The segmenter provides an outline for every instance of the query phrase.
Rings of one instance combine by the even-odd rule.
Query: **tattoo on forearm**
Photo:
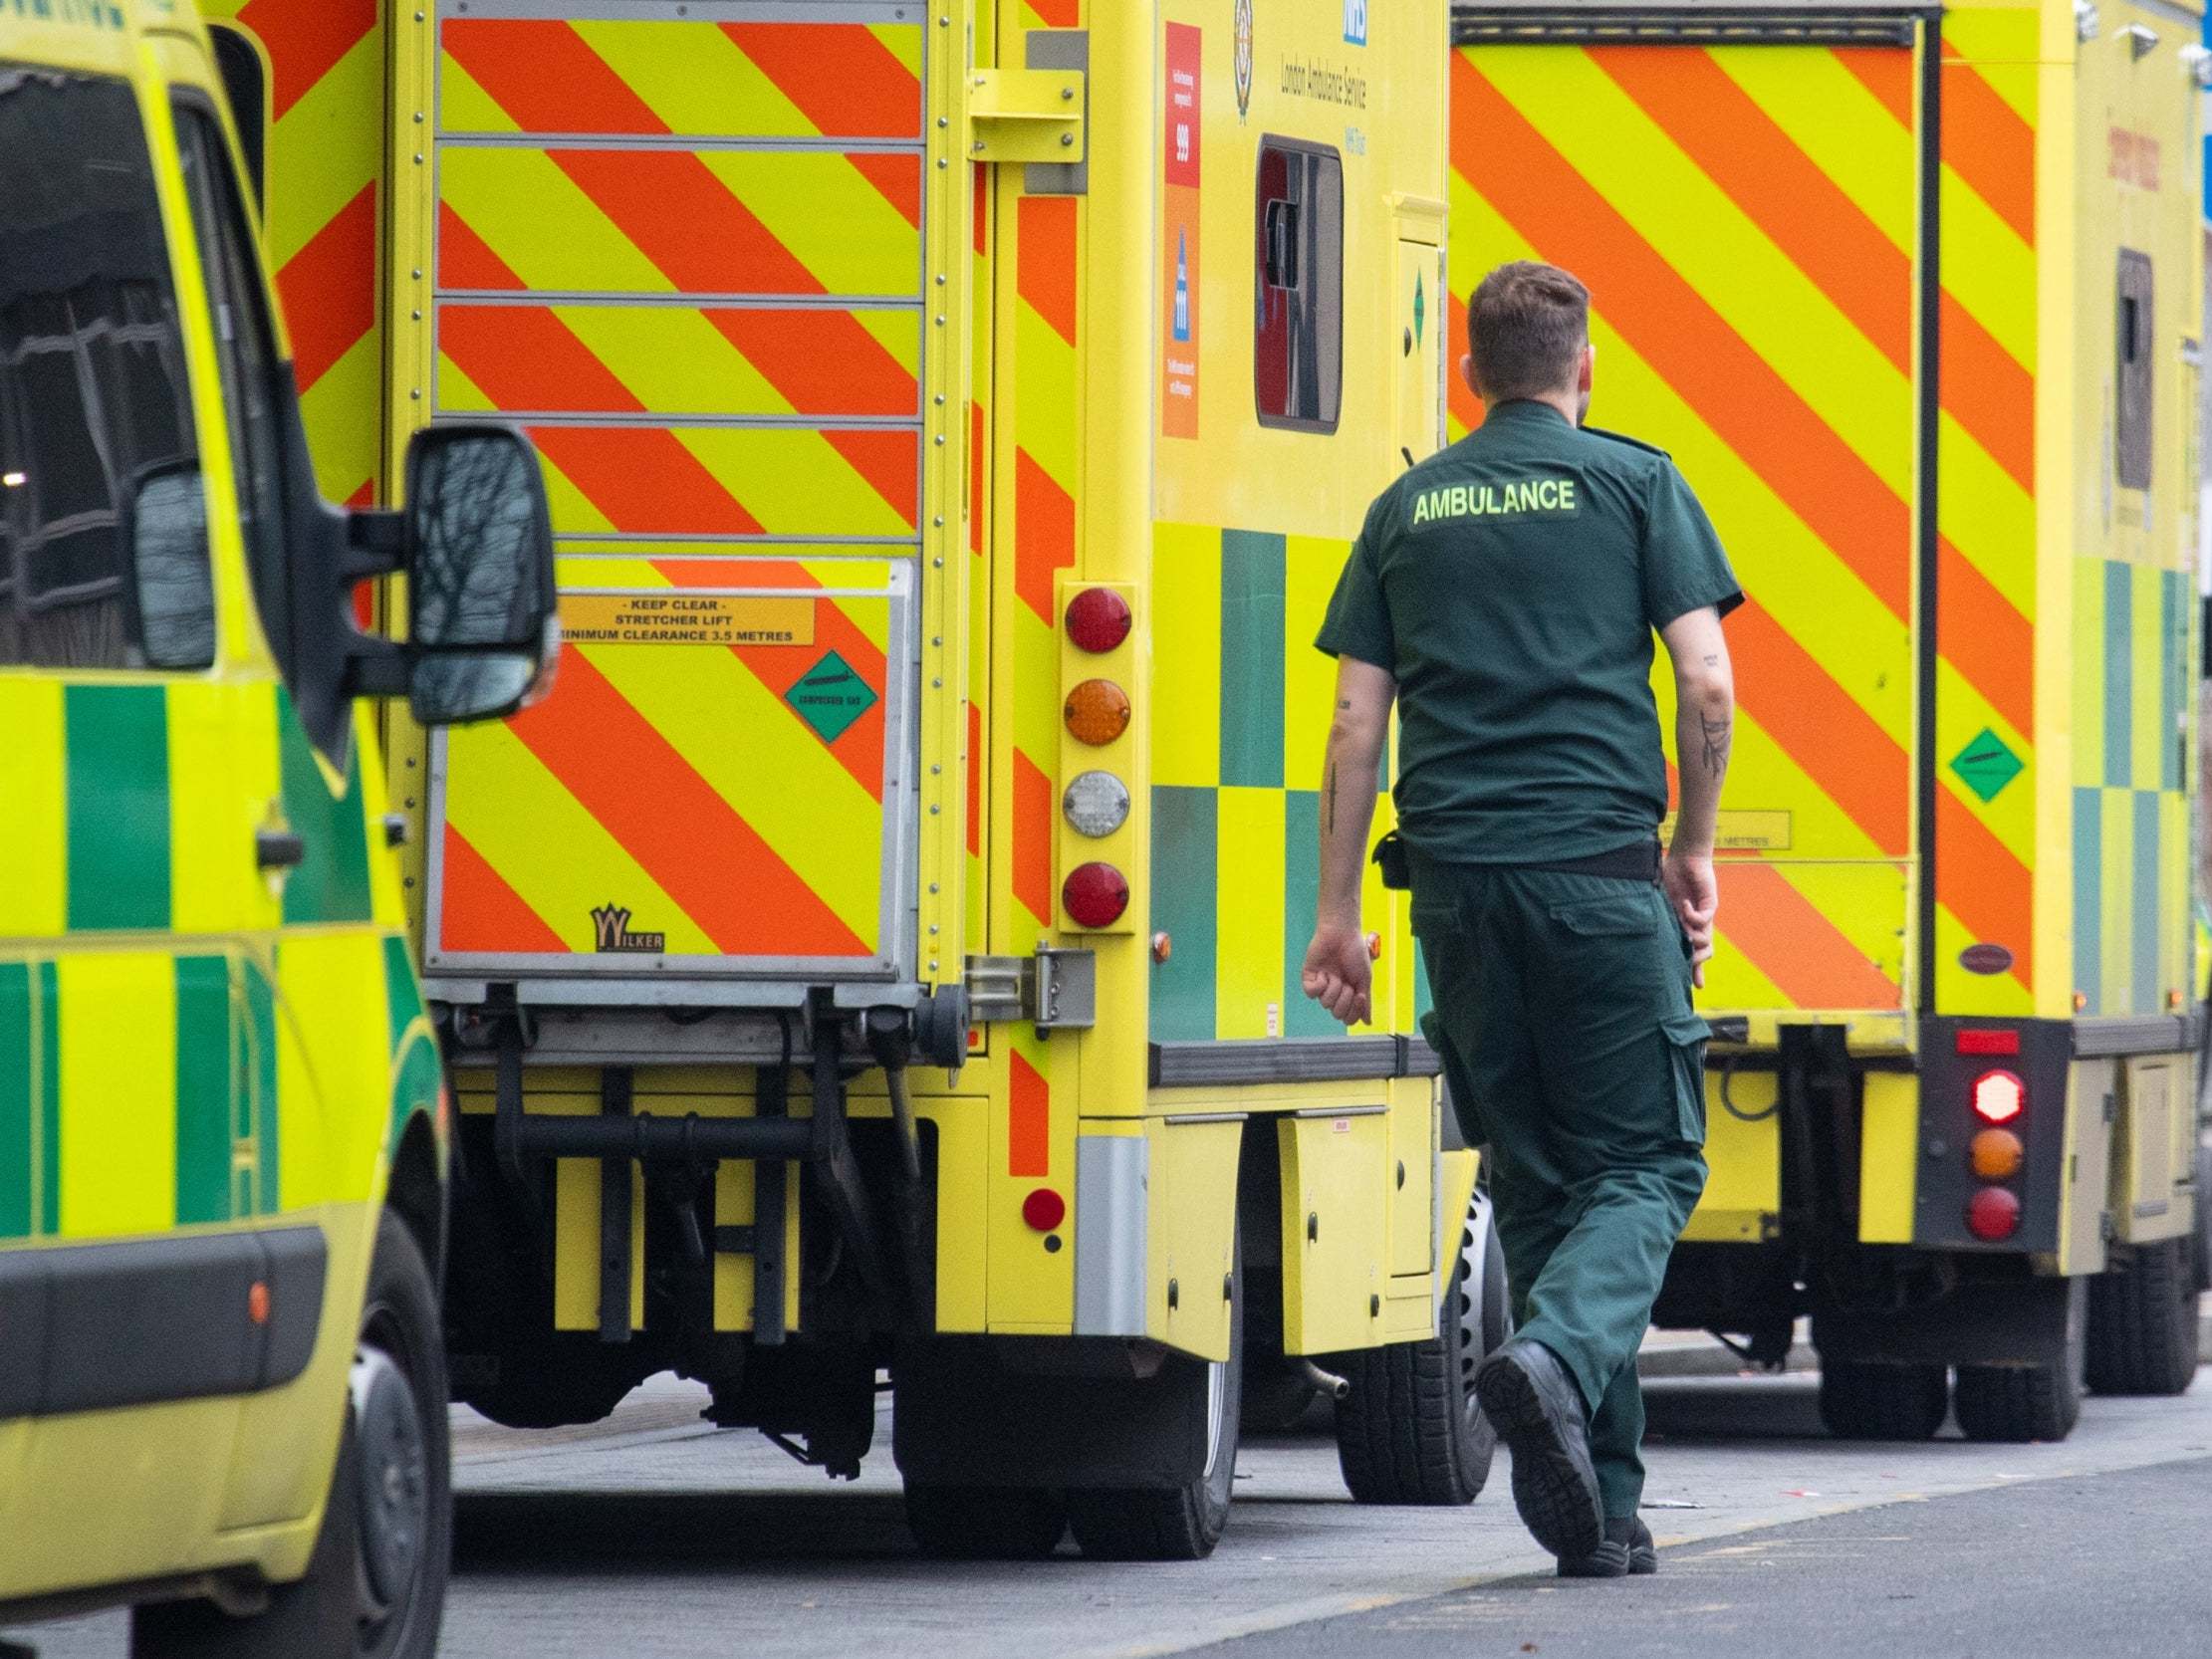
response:
[[[1703,761],[1707,774],[1716,780],[1725,774],[1731,742],[1732,720],[1724,717],[1719,719],[1700,715],[1703,744]]]

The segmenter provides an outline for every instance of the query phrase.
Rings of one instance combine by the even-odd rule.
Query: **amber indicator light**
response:
[[[2024,1146],[2019,1136],[2008,1129],[1988,1128],[1975,1133],[1969,1145],[1970,1165],[1975,1175],[1984,1181],[2001,1181],[2010,1179],[2018,1173],[2024,1163]]]
[[[1068,730],[1078,741],[1091,746],[1103,746],[1120,737],[1127,729],[1132,714],[1129,699],[1120,686],[1109,680],[1096,678],[1083,681],[1071,690],[1064,705],[1064,719]]]

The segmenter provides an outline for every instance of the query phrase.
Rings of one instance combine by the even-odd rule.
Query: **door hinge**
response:
[[[963,968],[972,1021],[977,1024],[1030,1020],[1041,1036],[1056,1030],[1088,1029],[1096,1024],[1096,957],[1091,950],[1050,948],[1041,944],[1032,956],[980,955],[968,957]]]
[[[968,92],[969,159],[982,162],[1078,164],[1087,159],[1086,75],[1082,70],[985,68],[971,71]]]

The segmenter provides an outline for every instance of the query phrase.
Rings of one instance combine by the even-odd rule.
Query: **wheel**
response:
[[[303,1655],[380,1659],[428,1659],[435,1653],[449,1563],[452,1527],[445,1375],[437,1300],[428,1268],[406,1226],[388,1211],[380,1216],[350,1383],[349,1402],[320,1534],[303,1579],[272,1588],[265,1611],[237,1618],[202,1600],[153,1604],[135,1609],[130,1630],[132,1659],[297,1659]]]
[[[908,1482],[904,1490],[907,1525],[923,1554],[954,1559],[1033,1559],[1053,1553],[1067,1528],[1066,1510],[1058,1494],[1027,1489],[948,1486]]]
[[[1958,1368],[1955,1404],[1961,1431],[1971,1441],[2016,1443],[2064,1441],[2080,1416],[2081,1388],[2071,1366],[2061,1364],[1963,1365]]]
[[[2076,1279],[2068,1286],[2069,1305],[2059,1358],[2054,1362],[1995,1364],[1963,1364],[1958,1367],[1954,1402],[1960,1429],[1970,1441],[2011,1443],[2064,1441],[2079,1420],[2089,1339],[2088,1286]]]
[[[2112,1247],[2107,1270],[2089,1280],[2087,1372],[2089,1387],[2103,1394],[2172,1395],[2187,1389],[2198,1364],[2198,1311],[2190,1239],[2173,1239],[2147,1245]]]
[[[1201,1559],[1211,1554],[1228,1524],[1239,1441],[1244,1339],[1244,1291],[1240,1254],[1232,1276],[1228,1360],[1207,1364],[1204,1371],[1207,1453],[1202,1471],[1184,1486],[1163,1490],[1078,1489],[1067,1493],[1069,1525],[1085,1556],[1095,1559],[1168,1561]]]
[[[1948,1371],[1941,1364],[1901,1364],[1822,1359],[1818,1409],[1830,1434],[1843,1439],[1912,1441],[1931,1438],[1943,1423],[1948,1402]]]
[[[1336,1405],[1336,1428],[1342,1476],[1354,1501],[1368,1504],[1445,1506],[1470,1504],[1487,1481],[1498,1438],[1476,1401],[1472,1378],[1482,1361],[1510,1332],[1503,1263],[1486,1199],[1478,1195],[1471,1206],[1443,1303],[1437,1336],[1335,1356],[1333,1362],[1352,1384],[1351,1393]]]
[[[2194,1167],[2195,1211],[2191,1253],[2195,1287],[2199,1292],[2212,1291],[2212,1143],[2202,1143],[2196,1148]]]

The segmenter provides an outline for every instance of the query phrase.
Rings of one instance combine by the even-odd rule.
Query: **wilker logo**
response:
[[[630,909],[610,903],[591,910],[597,951],[662,954],[665,948],[665,933],[632,933],[629,929]]]

